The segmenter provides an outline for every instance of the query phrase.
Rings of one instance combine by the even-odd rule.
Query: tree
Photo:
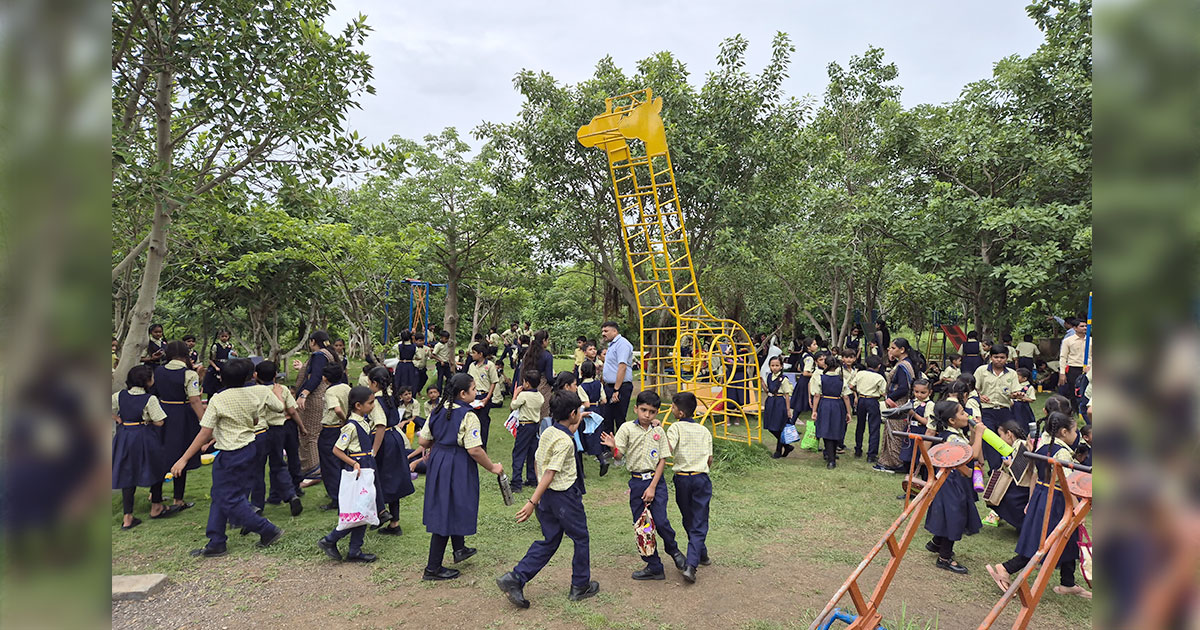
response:
[[[361,15],[335,36],[323,31],[322,21],[332,8],[330,0],[294,0],[285,6],[245,0],[220,0],[202,3],[179,0],[121,0],[114,3],[112,25],[113,127],[113,205],[140,218],[142,236],[114,254],[113,281],[146,254],[140,282],[118,368],[113,375],[114,390],[123,382],[126,370],[138,361],[146,345],[146,327],[153,315],[172,222],[226,183],[241,181],[263,189],[273,182],[323,176],[329,182],[338,170],[352,168],[363,159],[384,157],[383,151],[363,146],[355,133],[346,132],[341,121],[362,93],[370,93],[371,64],[362,48],[368,29]]]

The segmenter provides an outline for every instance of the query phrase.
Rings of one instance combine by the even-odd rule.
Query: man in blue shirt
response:
[[[606,359],[604,363],[602,375],[607,402],[602,413],[605,432],[614,433],[620,426],[625,421],[633,388],[632,370],[633,360],[633,345],[620,334],[617,323],[612,320],[602,323],[601,335],[608,343]]]

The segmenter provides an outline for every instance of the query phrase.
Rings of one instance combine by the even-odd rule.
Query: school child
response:
[[[405,394],[411,403],[411,390],[405,387],[404,394],[395,394],[390,390],[392,378],[385,366],[375,367],[370,374],[370,387],[375,403],[370,414],[373,442],[372,449],[376,456],[376,484],[378,492],[378,504],[385,507],[380,513],[380,519],[390,521],[387,525],[378,527],[379,533],[386,535],[401,535],[402,531],[399,521],[399,500],[415,492],[409,465],[407,444],[401,408]]]
[[[977,421],[982,421],[981,401],[977,390],[974,376],[967,374],[961,374],[951,386],[948,398],[958,401],[964,407],[971,418]]]
[[[127,388],[112,395],[112,414],[116,427],[112,448],[112,488],[122,490],[123,518],[122,530],[131,529],[143,522],[133,515],[136,487],[151,487],[151,518],[162,518],[174,515],[179,509],[163,505],[162,488],[166,465],[161,444],[152,427],[161,427],[167,417],[156,396],[146,391],[153,386],[154,369],[147,365],[138,365],[129,370],[126,380]]]
[[[558,373],[554,379],[552,391],[568,391],[579,396],[578,382],[573,372],[562,371]],[[576,483],[580,486],[581,494],[586,494],[584,483],[585,475],[582,461],[583,451],[583,444],[581,438],[581,434],[577,432],[573,437],[576,445],[577,475]],[[548,414],[541,426],[548,428],[552,420]],[[543,405],[543,413],[548,413],[548,403]],[[584,409],[581,397],[580,413],[583,413]],[[542,429],[543,434],[545,429]]]
[[[1001,340],[1006,350],[1006,354],[1008,359],[1006,363],[1007,367],[1015,370],[1017,367],[1016,363],[1017,359],[1017,349],[1012,345],[1013,341],[1013,336],[1009,333],[1003,333],[1001,336]]]
[[[925,434],[932,420],[935,404],[930,398],[931,388],[928,379],[918,379],[913,382],[913,409],[908,415],[907,425],[904,430],[910,433]],[[907,472],[912,463],[912,458],[917,444],[909,437],[901,441],[900,466],[896,472]],[[915,472],[922,479],[927,481],[929,471],[919,460],[915,466]],[[907,498],[903,495],[897,498]]]
[[[993,508],[988,517],[984,518],[983,522],[990,525],[997,525],[1001,519],[1014,527],[1019,533],[1025,521],[1025,509],[1030,497],[1030,488],[1013,483],[1005,493],[999,504]],[[1014,419],[1010,419],[1002,424],[996,432],[1007,444],[1012,445],[1027,439],[1028,433],[1027,425]]]
[[[1052,504],[1048,501],[1049,485],[1054,482],[1052,466],[1042,462],[1034,462],[1038,479],[1032,490],[1025,514],[1025,522],[1030,526],[1023,526],[1019,535],[1014,557],[1003,563],[986,567],[989,573],[998,586],[1005,591],[1011,586],[1012,575],[1021,571],[1030,561],[1040,546],[1045,513],[1049,509],[1049,527],[1053,528],[1061,519],[1065,510],[1065,503],[1061,489],[1056,488]],[[1064,462],[1073,462],[1074,449],[1073,445],[1078,435],[1074,416],[1054,411],[1047,419],[1046,427],[1052,438],[1051,442],[1039,446],[1036,453]],[[1076,564],[1079,554],[1077,532],[1071,532],[1067,543],[1058,563],[1060,574],[1060,586],[1053,587],[1054,592],[1063,595],[1074,595],[1091,600],[1091,593],[1075,583]]]
[[[967,374],[974,374],[977,368],[984,364],[981,352],[981,347],[976,330],[972,330],[967,333],[967,340],[962,344],[961,348],[963,359],[961,366],[962,373]]]
[[[1023,336],[1023,340],[1016,345],[1016,364],[1018,369],[1023,368],[1032,371],[1035,369],[1035,359],[1038,352],[1038,347],[1033,342],[1033,334],[1027,334]]]
[[[1024,426],[1027,432],[1033,430],[1036,426],[1036,419],[1030,404],[1036,400],[1036,388],[1033,382],[1031,372],[1025,368],[1016,369],[1019,387],[1013,396],[1013,418]]]
[[[978,368],[974,373],[978,395],[981,405],[981,418],[986,427],[995,431],[1002,422],[1013,417],[1013,394],[1021,389],[1016,371],[1007,366],[1008,354],[1006,346],[998,343],[991,346],[989,350],[989,363]],[[983,452],[990,472],[1000,465],[1001,455],[989,444],[984,443]]]
[[[574,351],[574,367],[573,369],[576,376],[579,377],[579,371],[581,366],[586,359],[586,355],[583,349],[587,341],[586,336],[581,335],[576,338],[577,347]]]
[[[375,407],[375,397],[368,387],[356,386],[349,391],[347,398],[350,412],[348,420],[340,431],[332,452],[347,470],[352,470],[358,478],[363,468],[373,469],[376,465],[374,443],[371,434],[371,423],[368,419]],[[350,562],[371,563],[377,559],[375,554],[361,552],[368,524],[364,523],[358,526],[341,530],[335,529],[317,541],[317,546],[329,557],[340,562],[343,558],[336,544],[343,538],[350,535],[349,550],[343,561]]]
[[[795,448],[790,444],[784,444],[782,440],[782,432],[791,419],[790,399],[793,392],[792,382],[782,374],[782,359],[778,355],[769,359],[768,363],[770,374],[765,377],[766,397],[762,413],[762,427],[776,437],[777,443],[776,448],[771,457],[776,458],[787,457]]]
[[[790,405],[792,422],[796,423],[802,420],[802,413],[812,410],[811,401],[811,395],[809,391],[811,381],[815,371],[815,355],[818,349],[817,341],[810,337],[802,340],[802,347],[804,351],[800,356],[798,374],[796,378]]]
[[[880,372],[882,368],[882,360],[878,357],[867,357],[866,369],[855,372],[850,378],[849,387],[857,396],[856,410],[857,422],[855,433],[855,458],[863,456],[863,434],[865,429],[868,433],[867,463],[875,463],[879,453],[881,414],[881,405],[886,389],[886,381]]]
[[[433,413],[437,408],[439,399],[441,395],[441,388],[437,385],[432,385],[426,391],[426,400],[422,405],[422,413],[418,415],[427,420]]]
[[[417,383],[412,389],[413,392],[421,391],[426,385],[429,379],[428,372],[428,368],[432,353],[432,348],[427,345],[424,333],[415,331],[413,336],[414,350],[413,365],[417,372]]]
[[[709,511],[712,494],[712,485],[708,475],[712,462],[712,435],[709,430],[696,423],[693,417],[697,404],[696,396],[689,392],[679,392],[673,395],[671,412],[678,421],[671,424],[667,430],[667,445],[674,460],[673,477],[677,504],[679,508],[684,529],[689,537],[683,577],[690,583],[695,583],[697,566],[711,564],[707,551],[706,538],[709,526]]]
[[[225,363],[234,356],[233,347],[230,339],[232,334],[227,330],[220,330],[217,334],[217,338],[212,345],[203,382],[203,393],[209,399],[220,390],[220,372]]]
[[[819,395],[813,397],[813,406],[812,417],[816,425],[816,437],[824,441],[824,457],[827,469],[835,469],[837,458],[837,446],[844,438],[847,427],[851,421],[849,397],[850,390],[842,374],[842,367],[830,352],[824,351],[817,356],[816,364],[821,370],[820,377],[813,380],[819,382]]]
[[[292,516],[297,516],[302,513],[303,506],[283,458],[285,433],[284,424],[290,419],[298,425],[299,421],[296,401],[290,390],[276,383],[277,367],[273,361],[264,360],[255,367],[255,378],[257,383],[276,392],[283,398],[283,412],[263,411],[262,422],[254,427],[256,455],[253,465],[254,482],[250,494],[250,503],[261,514],[265,506],[266,484],[263,474],[263,466],[269,466],[269,476],[271,480],[271,493],[289,504]]]
[[[587,358],[589,349],[595,356],[595,344],[588,342],[585,346],[585,361],[580,367],[580,382],[577,393],[580,397],[584,407],[584,413],[593,413],[600,414],[607,402],[607,398],[601,381],[596,378],[600,370],[591,359]],[[598,476],[605,476],[610,468],[610,462],[607,456],[608,452],[600,442],[600,433],[580,433],[585,453],[596,457],[600,468]]]
[[[497,406],[502,397],[497,396],[497,391],[500,386],[498,372],[495,364],[487,359],[489,346],[485,343],[476,343],[470,350],[471,362],[467,371],[474,381],[476,389],[475,396],[477,403],[476,414],[481,425],[482,446],[486,451],[490,430],[490,411],[492,407]]]
[[[146,354],[141,360],[143,364],[155,367],[162,364],[165,353],[165,346],[167,342],[164,339],[164,332],[162,324],[152,323],[148,328],[149,338],[147,345]]]
[[[1075,456],[1076,461],[1086,466],[1092,467],[1092,429],[1091,425],[1085,425],[1079,428],[1079,438],[1076,445]]]
[[[644,390],[636,398],[636,422],[624,422],[618,429],[616,435],[605,433],[601,435],[601,443],[613,450],[614,457],[623,457],[631,476],[629,483],[629,499],[633,522],[637,521],[645,509],[650,508],[657,535],[662,539],[665,552],[673,558],[676,568],[681,571],[686,567],[686,558],[677,546],[675,533],[669,522],[666,508],[668,499],[666,486],[660,483],[669,451],[663,429],[653,424],[662,401],[653,390]],[[641,556],[646,566],[631,574],[633,580],[662,580],[666,578],[663,564],[656,550],[652,556]]]
[[[512,473],[510,487],[514,493],[520,492],[525,485],[536,486],[538,482],[535,470],[535,453],[538,448],[538,429],[541,418],[539,414],[544,402],[543,395],[536,390],[541,379],[541,374],[535,370],[529,370],[522,376],[522,385],[515,390],[509,407],[518,413],[518,425],[512,453]],[[521,481],[524,473],[524,484]]]
[[[444,330],[439,332],[439,339],[432,352],[432,356],[435,362],[437,375],[436,386],[439,391],[445,391],[446,384],[456,370],[454,364],[454,347],[450,341],[450,333]]]
[[[340,362],[326,364],[322,372],[322,379],[328,385],[324,395],[324,408],[321,420],[321,428],[317,442],[318,453],[320,464],[321,477],[330,502],[320,508],[323,510],[334,510],[338,509],[341,463],[333,452],[333,448],[349,415],[348,395],[351,388],[348,384],[342,383],[343,374]]]
[[[465,536],[476,534],[479,503],[479,482],[477,465],[497,476],[503,472],[501,463],[492,461],[482,446],[479,420],[471,406],[476,389],[473,379],[469,375],[457,374],[450,378],[444,396],[445,401],[427,421],[419,435],[419,442],[423,448],[430,449],[425,490],[423,522],[431,536],[429,556],[422,580],[446,580],[458,578],[460,571],[443,567],[442,562],[447,543],[452,544],[454,563],[463,562],[478,551],[465,546]]]
[[[559,389],[551,393],[550,410],[554,422],[541,439],[535,455],[539,479],[531,497],[517,513],[516,522],[524,522],[536,511],[544,539],[533,543],[526,554],[511,571],[499,577],[495,582],[512,604],[527,609],[531,603],[523,595],[523,587],[543,569],[558,549],[565,533],[574,543],[571,586],[568,595],[569,601],[578,601],[595,595],[599,590],[599,582],[591,580],[589,536],[581,492],[576,482],[577,464],[574,436],[580,429],[582,420],[580,398],[570,391]],[[531,383],[535,389],[541,375],[531,370],[538,378]]]
[[[946,399],[950,385],[962,374],[961,367],[963,357],[956,353],[951,353],[946,356],[948,364],[941,372],[936,382],[932,388],[933,394],[936,394],[938,399],[942,400]]]
[[[856,358],[856,354],[851,350],[839,348],[835,348],[831,351],[835,358],[840,361],[842,376],[848,387],[854,380],[855,375],[858,371],[854,366]],[[849,409],[852,415],[857,407],[857,393],[851,388],[849,400],[850,405]],[[844,437],[839,443],[837,449],[837,454],[840,455],[846,452],[845,440]]]
[[[958,574],[967,574],[969,569],[954,561],[953,544],[965,535],[971,535],[980,531],[982,523],[975,505],[976,497],[972,484],[972,471],[966,463],[946,472],[946,479],[937,495],[932,500],[925,521],[925,529],[933,535],[933,539],[926,545],[926,549],[938,554],[936,567]],[[966,431],[969,425],[969,415],[957,401],[947,400],[936,403],[934,407],[933,426],[927,429],[927,434],[937,436],[949,443],[970,444],[976,460],[981,456],[983,426],[977,423],[968,438]]]
[[[503,343],[502,337],[498,332],[496,327],[491,327],[487,336],[486,341],[490,348],[487,356],[494,361],[495,361]]]
[[[158,432],[161,440],[164,471],[166,466],[175,461],[187,448],[200,430],[199,418],[205,413],[201,400],[200,379],[188,357],[188,348],[183,342],[174,341],[163,345],[163,364],[154,368],[154,383],[150,392],[154,394],[168,417]],[[199,454],[189,460],[187,467],[181,474],[172,479],[173,509],[184,510],[194,506],[194,502],[186,501],[185,496],[188,470],[199,468],[201,464]]]
[[[349,384],[349,380],[348,359],[345,352],[345,341],[340,338],[334,338],[331,343],[335,356],[340,358],[340,363],[343,369],[342,383]]]
[[[209,540],[204,547],[191,551],[192,556],[212,557],[224,555],[227,550],[226,524],[231,521],[260,535],[259,547],[265,547],[277,541],[285,532],[256,512],[248,500],[254,477],[252,466],[256,456],[254,444],[254,427],[267,411],[279,413],[285,409],[282,396],[265,387],[246,386],[254,366],[248,359],[232,359],[222,369],[222,390],[211,399],[200,422],[201,429],[187,450],[172,466],[171,472],[176,476],[182,472],[190,459],[211,441],[218,453],[212,466],[210,495],[212,499],[206,533]]]
[[[1038,436],[1033,446],[1035,450],[1041,446],[1046,444],[1052,441],[1052,437],[1046,428],[1046,423],[1049,416],[1054,413],[1060,413],[1071,415],[1072,413],[1070,400],[1057,392],[1048,397],[1043,409],[1043,417],[1039,420],[1034,434]]]
[[[398,430],[405,435],[406,448],[411,448],[406,435],[409,424],[413,424],[415,429],[419,429],[424,423],[427,416],[421,403],[415,400],[411,388],[402,388],[395,391],[395,398],[396,410],[399,416]]]
[[[405,330],[401,332],[401,340],[397,352],[398,361],[394,369],[393,388],[398,389],[405,386],[415,389],[419,384],[419,374],[415,365],[416,347],[412,342],[412,331]]]
[[[187,347],[188,351],[188,359],[191,364],[198,374],[203,370],[202,364],[200,363],[198,351],[194,350],[197,342],[195,334],[184,334],[181,340]]]

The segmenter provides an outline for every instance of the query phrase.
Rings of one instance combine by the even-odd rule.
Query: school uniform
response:
[[[151,487],[152,502],[162,502],[162,487],[164,476],[169,467],[166,462],[161,444],[152,423],[160,423],[166,420],[167,416],[156,397],[138,386],[112,394],[112,413],[120,418],[113,437],[112,450],[112,489],[122,489],[124,513],[129,514],[133,511],[134,491],[136,487]]]
[[[385,431],[376,459],[376,481],[378,492],[378,505],[390,507],[393,519],[398,518],[398,500],[415,493],[408,461],[408,445],[406,437],[400,425],[405,416],[405,412],[401,406],[397,406],[391,397],[377,394],[375,398],[376,404],[369,416],[369,427],[372,433],[379,427],[384,427]],[[372,434],[372,446],[374,438]]]
[[[181,360],[175,359],[155,369],[153,391],[168,417],[157,433],[161,436],[162,454],[169,467],[184,454],[200,430],[199,419],[189,402],[191,397],[201,395],[199,375]],[[186,485],[187,471],[201,467],[200,454],[198,453],[187,461],[184,472],[172,481],[173,496],[176,500],[183,501]]]
[[[811,374],[815,371],[815,362],[811,353],[805,352],[800,359],[801,368],[795,378],[795,385],[792,391],[791,406],[793,423],[802,422],[801,413],[812,410],[809,388],[812,376],[804,376],[805,371]]]
[[[333,505],[337,505],[339,498],[340,474],[342,463],[333,453],[332,449],[346,422],[336,414],[335,409],[340,408],[346,414],[350,413],[348,398],[350,389],[349,385],[340,383],[328,387],[324,393],[324,407],[317,444],[322,482]]]
[[[586,517],[579,486],[576,482],[577,473],[576,450],[572,432],[560,423],[555,423],[543,435],[535,453],[536,473],[539,479],[548,470],[556,471],[554,477],[535,509],[544,539],[534,542],[525,555],[512,570],[522,586],[534,578],[547,564],[559,548],[563,535],[570,537],[574,544],[571,585],[585,590],[590,585],[590,548]]]
[[[940,394],[938,400],[944,400],[948,394],[948,391],[952,383],[961,375],[962,371],[958,368],[951,365],[944,368],[940,373],[939,382],[933,385],[932,390],[934,394]]]
[[[439,409],[428,419],[420,434],[422,440],[433,441],[428,460],[424,498],[423,523],[432,536],[428,570],[435,571],[441,568],[441,559],[448,541],[458,550],[465,548],[465,536],[476,534],[477,528],[480,490],[477,464],[468,453],[468,449],[482,446],[481,430],[477,416],[468,405],[454,400],[451,407]]]
[[[377,469],[377,462],[371,451],[373,440],[371,433],[371,421],[357,413],[351,412],[347,421],[340,430],[334,446],[342,451],[359,465],[361,469]],[[351,559],[360,556],[368,524],[364,523],[360,525],[342,530],[335,529],[325,536],[325,542],[335,545],[344,537],[351,536],[347,557]],[[341,470],[354,470],[339,458],[339,486]]]
[[[432,356],[436,361],[436,370],[437,376],[436,385],[439,391],[445,391],[445,387],[453,373],[453,358],[454,346],[449,343],[440,341],[433,347]]]
[[[538,431],[541,418],[540,411],[545,398],[535,390],[524,390],[513,398],[509,407],[518,413],[518,425],[512,455],[511,489],[516,493],[522,489],[522,474],[524,474],[524,485],[537,486],[537,475],[535,467],[536,452],[539,448]],[[572,470],[572,477],[576,474]]]
[[[284,396],[284,410],[279,412],[268,410],[263,412],[262,422],[255,427],[255,438],[256,456],[253,466],[254,480],[250,496],[251,505],[260,511],[264,508],[266,495],[266,484],[263,474],[264,466],[268,466],[271,483],[271,495],[280,497],[283,502],[288,502],[295,497],[297,486],[293,485],[292,478],[283,460],[285,433],[284,425],[287,419],[287,410],[297,408],[296,400],[288,388],[281,388]],[[259,385],[270,391],[273,387],[269,385]]]
[[[882,400],[885,394],[887,383],[883,376],[877,372],[869,370],[860,370],[851,377],[851,389],[857,394],[856,411],[857,421],[855,431],[855,456],[862,454],[864,428],[868,434],[867,461],[872,462],[877,459],[879,452]]]
[[[577,392],[590,413],[600,414],[607,402],[602,382],[594,378],[589,378],[580,383]],[[602,462],[606,454],[606,450],[600,441],[600,433],[598,429],[590,434],[582,432],[582,428],[579,433],[586,454],[598,457]]]
[[[253,483],[254,473],[253,467],[257,451],[254,445],[254,427],[267,411],[282,412],[285,404],[267,388],[259,386],[235,386],[219,392],[211,399],[200,423],[202,427],[212,429],[217,453],[212,467],[211,506],[206,531],[209,549],[224,549],[227,539],[225,532],[227,523],[232,522],[260,535],[265,542],[278,533],[278,528],[254,510],[248,500]]]
[[[419,377],[418,371],[415,365],[416,346],[410,342],[405,342],[400,344],[397,354],[398,360],[394,370],[393,385],[396,390],[406,386],[414,392],[418,391]]]
[[[1038,352],[1038,348],[1035,343],[1023,341],[1017,343],[1016,347],[1017,359],[1017,367],[1022,368],[1029,369],[1032,373],[1035,369],[1035,358]]]
[[[1021,387],[1015,370],[1005,367],[999,375],[993,372],[990,363],[977,369],[974,374],[976,382],[976,390],[980,396],[987,397],[987,401],[981,400],[981,420],[987,428],[996,431],[1002,423],[1013,417],[1012,406],[1012,393],[1018,391]],[[989,471],[996,469],[1000,465],[1002,457],[991,445],[985,442],[983,446],[983,454],[989,466]]]
[[[977,368],[985,364],[985,361],[981,354],[981,345],[979,341],[973,340],[968,340],[963,343],[960,349],[963,356],[961,364],[961,372],[973,375]]]
[[[629,483],[629,503],[634,523],[648,506],[655,523],[656,532],[662,540],[666,553],[675,558],[679,553],[675,532],[670,524],[667,513],[668,492],[664,483],[657,483],[653,501],[647,506],[642,499],[643,494],[652,481],[659,462],[668,456],[669,450],[663,427],[653,425],[643,428],[637,420],[620,425],[614,439],[617,451],[621,454],[631,475]],[[647,570],[660,575],[664,570],[662,562],[656,550],[652,556],[642,556],[643,561],[647,563]]]
[[[993,506],[993,510],[1000,518],[1015,528],[1019,534],[1023,527],[1026,520],[1025,510],[1031,495],[1030,488],[1013,482],[1009,487],[998,505]]]
[[[1029,401],[1022,400],[1018,401],[1014,400],[1012,410],[1014,418],[1031,433],[1035,432],[1036,422],[1036,418],[1032,410],[1031,403],[1036,397],[1036,388],[1031,380],[1019,386],[1019,392],[1025,397],[1029,398]]]
[[[413,391],[414,396],[423,391],[428,382],[428,369],[432,354],[432,348],[427,345],[415,345],[413,364],[417,372],[417,384]]]
[[[1053,502],[1048,501],[1049,484],[1054,482],[1051,464],[1034,462],[1038,480],[1032,489],[1025,513],[1025,524],[1021,527],[1013,559],[1002,563],[1008,574],[1015,574],[1025,567],[1038,550],[1043,532],[1042,526],[1047,508],[1050,512],[1047,534],[1055,528],[1065,512],[1065,502],[1061,489],[1056,486]],[[1075,587],[1075,570],[1079,554],[1078,531],[1068,534],[1068,541],[1058,562],[1061,586]],[[1063,462],[1073,462],[1074,448],[1055,437],[1051,442],[1042,445],[1034,452]]]
[[[785,424],[792,422],[787,412],[787,398],[792,396],[795,388],[787,377],[781,373],[777,377],[769,373],[765,378],[766,389],[762,415],[762,427],[776,437],[777,443],[775,452],[778,456],[783,454],[785,446],[782,441],[782,434]]]
[[[685,565],[693,569],[708,558],[706,539],[709,527],[709,512],[712,495],[712,485],[709,476],[709,461],[712,455],[712,435],[709,430],[695,422],[693,418],[682,418],[667,428],[667,445],[674,460],[673,477],[676,499],[688,540]]]
[[[932,422],[935,403],[931,399],[923,402],[913,400],[913,413],[918,417],[925,419],[927,423],[922,423],[910,415],[906,422],[905,430],[909,433],[922,434],[926,433],[929,422]],[[916,443],[912,438],[902,438],[899,458],[901,466],[906,469],[911,465]],[[916,469],[921,472],[922,478],[927,478],[927,472],[923,464],[919,460],[916,465]]]
[[[574,352],[574,365],[573,370],[576,377],[580,378],[580,367],[586,360],[586,355],[582,348],[577,347]]]
[[[360,374],[357,380],[356,385],[370,388],[370,380],[367,374]]]
[[[474,379],[475,387],[475,401],[481,401],[488,397],[489,391],[493,389],[491,400],[475,411],[481,426],[482,447],[486,450],[490,431],[490,410],[500,402],[503,397],[501,392],[502,384],[495,363],[485,359],[482,363],[470,362],[467,372]]]
[[[825,461],[830,462],[836,461],[836,445],[844,439],[846,431],[848,415],[844,398],[848,397],[850,392],[848,385],[842,375],[842,370],[838,369],[833,372],[823,372],[818,376],[814,374],[814,381],[819,381],[820,395],[817,406],[816,429],[816,437],[825,441]]]
[[[157,341],[151,337],[148,341],[146,354],[149,356],[161,351],[165,353],[165,346],[167,342],[165,338]],[[156,359],[148,359],[143,361],[144,364],[153,367],[160,366],[163,362],[162,358]]]
[[[209,398],[222,389],[219,376],[219,368],[222,368],[228,360],[234,356],[232,343],[216,341],[212,346],[210,352],[211,359],[218,369],[208,369],[206,371],[203,383],[203,394]]]
[[[957,468],[945,471],[947,476],[942,486],[931,502],[925,521],[925,529],[933,535],[935,544],[942,548],[944,554],[947,550],[946,541],[949,541],[949,549],[965,535],[971,535],[980,531],[982,523],[975,504],[977,499],[970,476],[965,476]],[[937,434],[948,443],[971,444],[970,440],[958,429],[952,428]]]

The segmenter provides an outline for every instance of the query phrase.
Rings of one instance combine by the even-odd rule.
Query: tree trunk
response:
[[[443,325],[445,330],[449,331],[452,342],[457,342],[457,328],[459,321],[458,307],[459,299],[459,283],[462,272],[456,264],[457,256],[452,256],[450,262],[446,267],[447,274],[446,285],[446,295]]]
[[[479,332],[479,322],[480,318],[482,297],[480,291],[476,289],[474,297],[474,302],[472,320],[471,340],[473,341]]]
[[[137,299],[131,312],[129,332],[123,345],[119,363],[112,375],[112,388],[114,392],[123,388],[128,370],[138,364],[147,346],[149,325],[153,316],[161,274],[167,256],[167,239],[170,217],[174,205],[161,190],[156,201],[147,250],[145,266]],[[172,153],[170,141],[173,82],[173,71],[165,65],[156,75],[155,98],[154,105],[156,120],[156,143],[157,157],[161,169],[160,176],[166,178],[170,176]]]

